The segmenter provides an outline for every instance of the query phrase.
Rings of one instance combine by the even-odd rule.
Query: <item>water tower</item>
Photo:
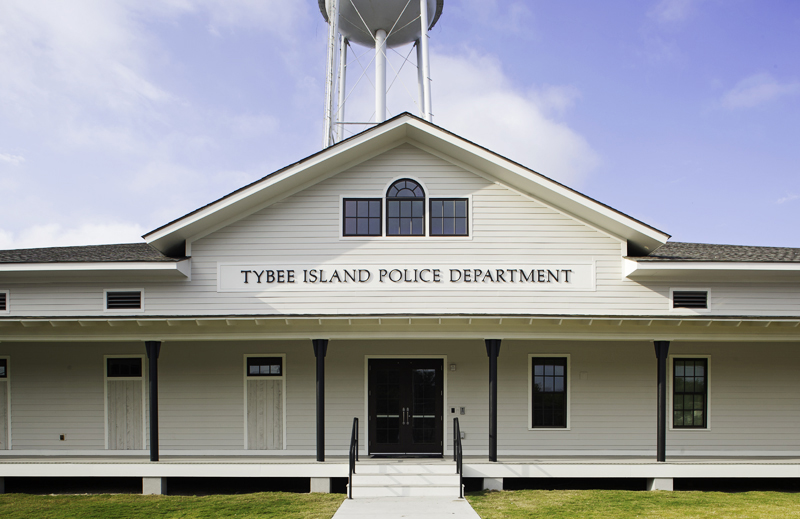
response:
[[[324,148],[342,139],[345,124],[364,124],[346,122],[344,116],[346,99],[347,51],[349,43],[374,48],[375,92],[375,123],[383,122],[386,118],[387,83],[386,78],[387,49],[412,44],[416,46],[420,116],[427,121],[432,121],[428,42],[428,31],[435,25],[442,13],[444,0],[318,0],[320,10],[329,26],[328,54],[324,127]]]

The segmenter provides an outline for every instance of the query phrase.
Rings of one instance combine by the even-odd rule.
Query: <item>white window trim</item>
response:
[[[399,176],[386,183],[382,192],[371,195],[361,193],[355,196],[340,195],[339,206],[339,241],[364,241],[387,240],[402,242],[437,241],[435,242],[468,241],[473,240],[473,199],[472,194],[431,194],[426,184],[419,177],[409,176]],[[386,236],[387,207],[386,193],[391,185],[400,179],[408,179],[417,182],[425,192],[425,209],[424,234],[420,236]],[[430,228],[430,201],[432,199],[466,199],[468,203],[468,236],[433,236],[429,234]],[[344,236],[344,199],[381,199],[381,236]]]
[[[684,315],[703,314],[711,312],[711,301],[712,293],[709,288],[695,287],[688,288],[686,287],[671,287],[669,292],[668,309],[670,313],[682,314]],[[674,300],[674,292],[681,292],[690,291],[699,292],[703,291],[707,293],[707,308],[673,308]]]
[[[142,313],[145,309],[145,292],[144,288],[109,288],[103,290],[102,308],[104,313]],[[141,295],[140,308],[132,309],[107,309],[107,292],[140,292]]]
[[[567,353],[548,354],[544,353],[537,353],[535,354],[528,354],[528,394],[527,398],[528,404],[528,422],[527,426],[529,431],[567,431],[571,430],[571,387],[572,383],[571,364],[571,354]],[[560,358],[566,358],[567,362],[566,370],[567,380],[567,402],[566,427],[532,427],[532,404],[533,372],[532,359],[541,357]]]
[[[104,383],[103,387],[104,409],[104,429],[105,449],[109,450],[108,411],[108,383],[109,379],[116,381],[142,381],[142,405],[143,449],[147,449],[149,443],[147,433],[148,418],[147,413],[147,394],[148,388],[146,355],[142,354],[116,354],[114,355],[104,355],[103,360],[103,365]],[[107,368],[107,358],[142,358],[142,375],[139,377],[108,377]]]
[[[263,353],[251,353],[243,354],[243,432],[244,441],[243,446],[244,450],[250,453],[260,452],[258,450],[248,449],[248,426],[247,419],[248,397],[247,382],[251,380],[278,380],[282,381],[282,437],[283,439],[282,450],[287,450],[287,402],[286,353]],[[247,359],[250,357],[279,357],[282,359],[280,376],[248,376],[247,365]]]
[[[453,451],[452,446],[449,450],[447,447],[449,435],[448,434],[448,402],[448,366],[447,355],[365,355],[364,360],[364,414],[359,420],[359,427],[363,427],[363,444],[360,445],[360,454],[367,456],[369,451],[369,359],[441,359],[443,363],[443,392],[442,399],[443,404],[442,413],[443,429],[442,448],[443,456],[452,455]]]
[[[12,414],[11,401],[11,360],[10,356],[0,356],[0,359],[6,359],[6,378],[0,378],[0,383],[6,384],[6,409],[7,425],[6,423],[8,444],[6,450],[12,450],[12,442],[11,429],[12,419],[11,412]],[[5,450],[0,449],[0,453]]]
[[[0,294],[5,294],[5,300],[6,304],[5,306],[5,310],[0,310],[0,314],[9,314],[10,312],[10,291],[8,290],[0,290]]]
[[[668,402],[667,406],[668,420],[668,430],[681,433],[702,432],[711,431],[711,417],[712,419],[711,406],[712,397],[711,387],[712,383],[711,378],[711,356],[703,354],[670,354],[668,357],[668,378],[667,382]],[[706,428],[685,428],[681,427],[675,428],[673,424],[674,411],[673,407],[674,363],[674,358],[693,359],[707,359],[706,374],[706,392],[707,396],[706,407]]]

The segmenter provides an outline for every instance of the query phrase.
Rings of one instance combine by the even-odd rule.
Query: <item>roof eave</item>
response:
[[[32,275],[60,275],[64,276],[101,273],[120,274],[147,274],[164,275],[180,279],[189,277],[191,270],[191,260],[187,258],[179,261],[171,262],[58,262],[36,263],[12,263],[0,264],[0,277],[6,278],[17,277],[24,277]]]
[[[695,280],[718,281],[795,281],[800,280],[800,263],[792,262],[728,262],[706,261],[640,261],[630,258],[625,258],[624,276],[628,278],[639,281],[648,280],[684,280],[691,281]]]

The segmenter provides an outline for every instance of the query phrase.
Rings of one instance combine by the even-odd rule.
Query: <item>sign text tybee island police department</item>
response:
[[[358,290],[432,289],[487,289],[498,290],[523,288],[530,290],[567,290],[590,291],[595,289],[595,268],[593,263],[561,265],[469,266],[454,265],[446,266],[396,266],[374,265],[363,266],[341,265],[268,265],[218,264],[218,291],[223,292],[267,292],[277,290],[339,290],[343,289]]]

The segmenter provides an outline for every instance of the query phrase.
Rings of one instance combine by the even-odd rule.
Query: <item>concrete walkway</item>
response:
[[[479,515],[474,511],[466,499],[457,499],[446,497],[377,497],[372,498],[346,499],[334,515],[332,519],[391,519],[410,518],[433,519],[480,519]]]

